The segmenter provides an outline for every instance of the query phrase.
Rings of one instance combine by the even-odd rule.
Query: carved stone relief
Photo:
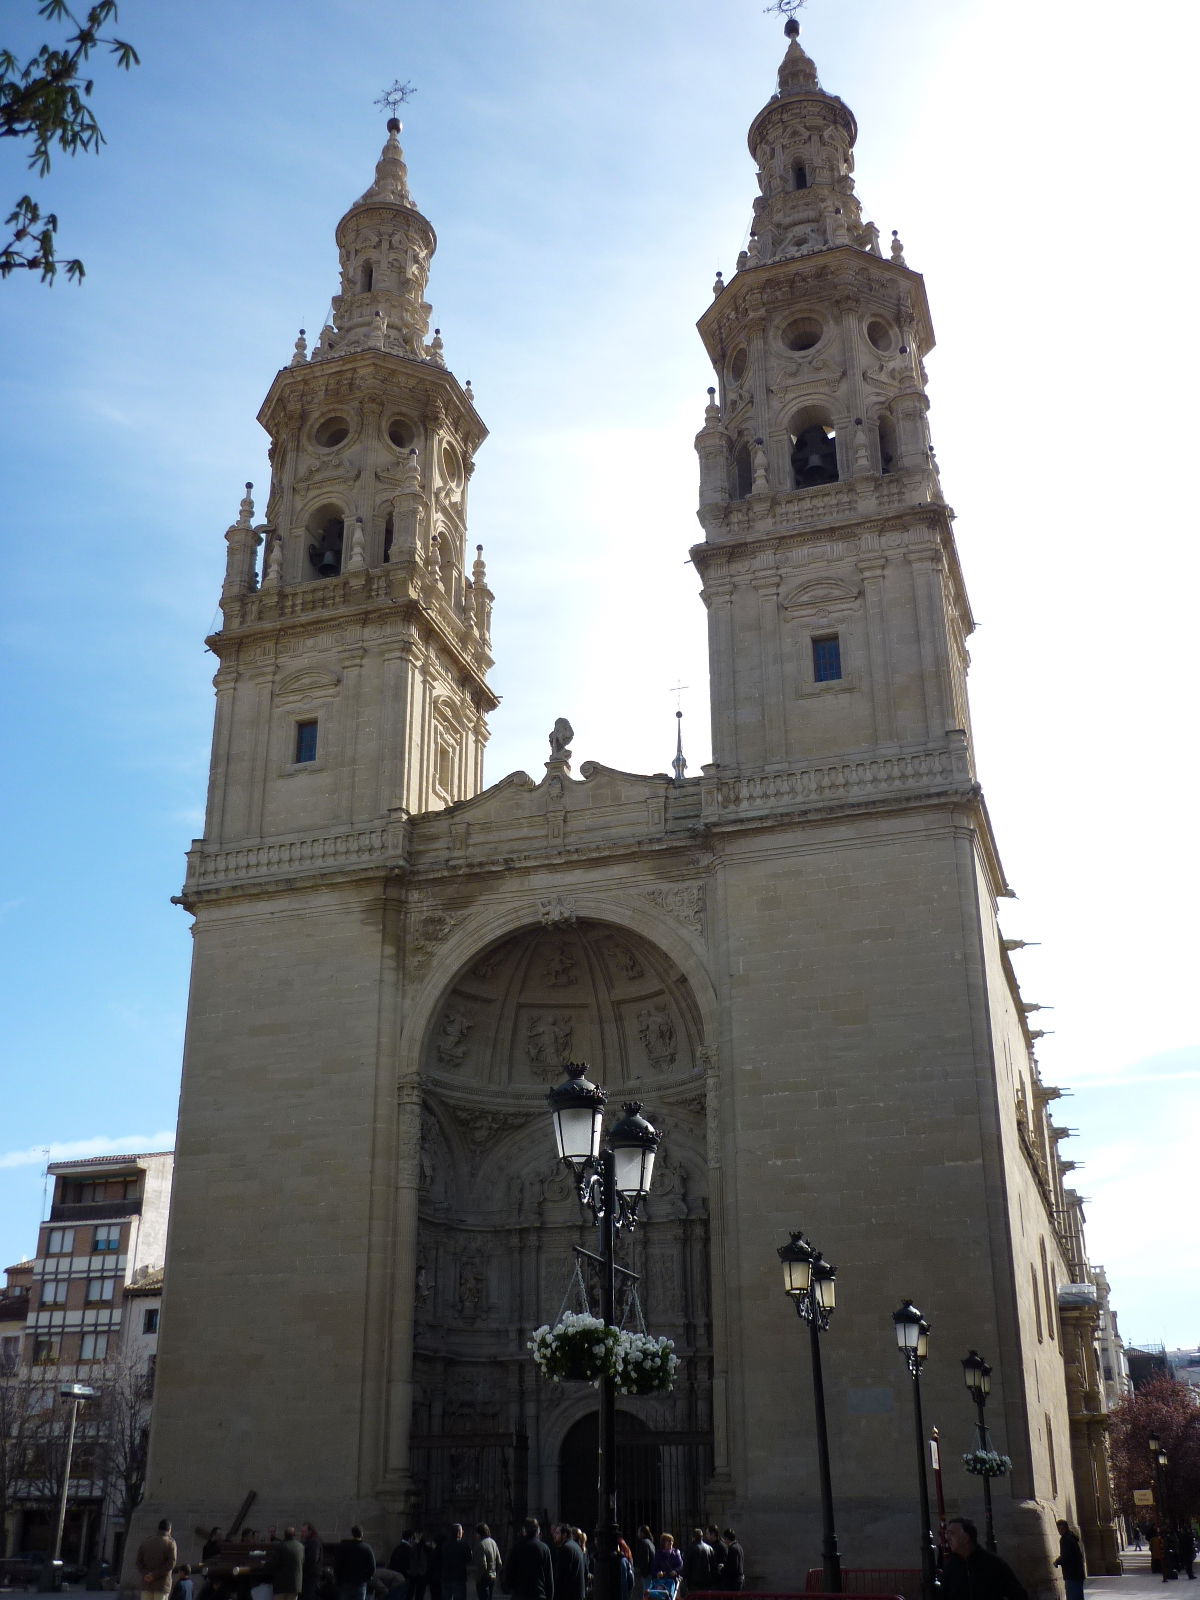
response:
[[[660,1069],[674,1065],[677,1056],[675,1027],[665,1006],[643,1007],[638,1013],[638,1032],[648,1060],[652,1067]]]
[[[564,1066],[570,1061],[574,1036],[574,1022],[570,1014],[558,1012],[537,1012],[529,1017],[526,1030],[526,1052],[528,1063],[537,1070]],[[544,1070],[539,1070],[536,1075],[544,1079],[552,1074]]]

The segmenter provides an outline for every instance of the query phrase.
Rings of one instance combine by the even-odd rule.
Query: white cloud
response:
[[[174,1148],[175,1130],[170,1128],[147,1135],[138,1133],[119,1136],[98,1136],[86,1139],[53,1143],[47,1147],[36,1147],[0,1153],[0,1169],[42,1165],[46,1162],[70,1160],[127,1152],[160,1152]]]

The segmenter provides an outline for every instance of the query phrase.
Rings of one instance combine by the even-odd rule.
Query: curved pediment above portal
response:
[[[478,953],[448,989],[432,1021],[423,1052],[422,1072],[432,1079],[467,1087],[549,1087],[560,1080],[567,1062],[588,1061],[592,1078],[615,1093],[652,1093],[695,1077],[699,1071],[700,1027],[698,1009],[689,983],[669,956],[640,936],[607,923],[583,921],[548,927],[526,928]]]

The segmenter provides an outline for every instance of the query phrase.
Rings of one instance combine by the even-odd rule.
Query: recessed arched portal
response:
[[[702,1505],[712,1454],[712,1351],[704,1081],[700,1011],[686,976],[667,953],[639,935],[611,923],[582,919],[549,927],[528,927],[476,952],[448,985],[433,1011],[420,1059],[423,1095],[415,1293],[411,1472],[425,1499],[414,1511],[424,1524],[485,1522],[503,1529],[528,1512],[591,1526],[595,1511],[594,1393],[585,1385],[544,1381],[526,1349],[532,1330],[595,1297],[585,1257],[579,1282],[573,1246],[596,1250],[595,1229],[583,1222],[570,1176],[556,1161],[545,1095],[570,1060],[588,1061],[592,1079],[608,1088],[615,1112],[623,1100],[639,1099],[664,1134],[644,1224],[620,1241],[621,1261],[640,1276],[639,1302],[649,1331],[672,1338],[682,1362],[673,1393],[631,1400],[622,1431],[654,1442],[623,1443],[641,1488],[629,1514],[690,1515]],[[590,1496],[579,1505],[581,1474],[590,1473]],[[586,1466],[587,1415],[592,1415],[591,1467]],[[673,1472],[670,1495],[659,1479]]]

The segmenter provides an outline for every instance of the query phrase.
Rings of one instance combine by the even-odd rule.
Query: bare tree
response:
[[[99,1381],[100,1397],[97,1403],[96,1476],[103,1478],[107,1503],[128,1528],[134,1511],[144,1497],[151,1403],[153,1389],[153,1364],[124,1353],[107,1364]]]

